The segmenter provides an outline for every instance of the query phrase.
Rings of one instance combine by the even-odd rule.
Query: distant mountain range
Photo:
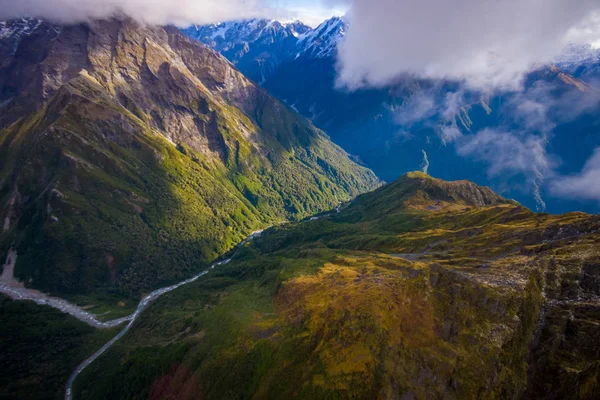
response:
[[[382,89],[363,89],[352,92],[336,88],[336,48],[349,28],[348,21],[335,17],[312,29],[298,22],[291,24],[265,20],[240,21],[185,29],[187,35],[202,41],[223,54],[239,69],[326,132],[358,161],[370,167],[383,179],[389,181],[421,165],[424,150],[430,161],[429,172],[444,179],[469,178],[480,184],[491,186],[505,196],[514,198],[533,209],[561,212],[572,210],[600,211],[597,200],[559,197],[549,191],[548,180],[558,175],[568,176],[579,172],[600,144],[600,100],[595,82],[600,78],[600,51],[590,46],[570,46],[556,61],[555,66],[541,67],[526,78],[524,91],[489,94],[473,92],[454,82],[427,81],[408,78]],[[531,159],[513,167],[507,165],[500,169],[481,153],[490,149],[468,147],[480,139],[479,133],[491,131],[498,136],[514,133],[518,140],[513,143],[515,149],[504,148],[507,153],[519,151],[522,157]],[[546,115],[547,125],[532,127],[528,121],[539,117],[524,115],[518,102],[540,105]],[[543,144],[544,160],[535,161],[536,155],[526,149],[534,139]],[[560,111],[560,102],[565,102],[568,108],[580,111],[577,115]]]
[[[225,56],[250,78],[261,84],[266,83],[282,64],[293,60],[327,58],[335,56],[339,39],[344,35],[348,25],[341,17],[335,17],[313,29],[299,21],[284,23],[273,20],[258,19],[218,23],[205,26],[195,26],[182,30],[186,34],[210,46]]]

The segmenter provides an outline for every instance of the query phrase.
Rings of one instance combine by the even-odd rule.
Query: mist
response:
[[[125,15],[144,23],[161,25],[172,24],[183,27],[193,24],[205,24],[225,20],[259,17],[275,17],[280,13],[277,9],[270,7],[268,0],[180,0],[176,1],[154,0],[7,0],[0,0],[0,20],[28,16],[40,17],[58,23],[72,23],[83,22],[93,19],[109,18],[118,15]]]
[[[600,3],[596,0],[502,0],[458,0],[454,1],[436,0],[353,0],[348,17],[352,26],[339,50],[339,85],[350,89],[386,86],[405,74],[422,78],[462,80],[471,88],[489,90],[518,88],[525,73],[531,70],[536,64],[549,62],[561,52],[568,43],[593,43],[600,38]]]

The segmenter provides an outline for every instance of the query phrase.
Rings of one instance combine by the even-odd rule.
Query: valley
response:
[[[451,82],[407,76],[381,87],[351,89],[338,86],[337,53],[351,26],[346,18],[334,17],[313,28],[301,23],[254,18],[181,28],[130,16],[120,8],[104,18],[17,18],[0,22],[0,395],[2,399],[128,400],[199,399],[437,399],[594,400],[600,397],[600,218],[594,190],[583,178],[593,178],[600,117],[594,80],[598,58],[591,48],[572,47],[555,65],[539,67],[526,75],[522,90],[483,94]]]
[[[322,211],[380,184],[374,173],[352,162],[343,151],[309,123],[249,81],[220,56],[205,47],[188,40],[174,29],[142,27],[133,21],[112,20],[86,25],[58,27],[32,20],[22,37],[17,34],[2,39],[10,50],[0,72],[0,85],[4,85],[0,140],[0,196],[5,212],[6,228],[0,236],[0,249],[18,253],[13,275],[28,287],[74,299],[78,303],[108,305],[122,302],[130,305],[141,293],[191,275],[228,250],[253,231],[281,221],[297,219]]]
[[[370,168],[383,180],[390,182],[422,165],[424,150],[431,162],[429,173],[446,180],[468,179],[478,184],[489,186],[505,197],[513,198],[529,208],[554,213],[582,210],[591,213],[600,212],[596,198],[581,200],[552,186],[552,178],[579,174],[600,144],[598,138],[600,101],[598,79],[598,50],[588,46],[570,46],[560,55],[554,64],[535,66],[523,80],[521,89],[512,88],[493,92],[465,87],[462,82],[440,79],[423,79],[407,74],[381,87],[347,88],[339,80],[340,62],[338,52],[352,26],[348,18],[333,17],[314,28],[265,20],[234,21],[217,25],[195,26],[182,30],[185,34],[208,45],[225,56],[245,74],[321,128],[356,160]],[[489,157],[488,149],[497,143],[497,158]],[[514,165],[502,161],[512,158],[520,160]],[[390,47],[390,43],[380,43],[383,49]]]
[[[537,214],[468,182],[443,182],[415,172],[372,194],[362,196],[340,212],[321,219],[285,225],[270,230],[240,248],[239,253],[228,265],[156,301],[123,339],[82,373],[74,389],[82,398],[149,398],[203,396],[211,398],[266,397],[327,398],[331,396],[367,398],[409,392],[420,399],[442,394],[461,399],[476,391],[489,398],[549,398],[559,392],[562,398],[593,398],[598,394],[596,337],[598,322],[598,218],[576,213],[559,216]],[[122,393],[125,381],[140,383]],[[296,376],[295,382],[285,381],[284,376]],[[578,342],[590,347],[581,352]],[[534,353],[538,362],[529,361]]]

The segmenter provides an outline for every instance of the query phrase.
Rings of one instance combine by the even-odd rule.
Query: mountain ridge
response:
[[[600,142],[593,134],[600,125],[597,88],[598,75],[597,49],[570,46],[555,61],[557,69],[551,65],[540,65],[524,77],[522,90],[490,94],[471,90],[460,83],[407,77],[400,79],[382,88],[362,88],[352,91],[340,89],[337,74],[336,45],[345,35],[334,35],[330,41],[316,28],[308,33],[315,36],[316,54],[328,47],[333,50],[314,57],[299,46],[289,49],[287,58],[269,64],[268,72],[252,69],[252,78],[329,134],[335,142],[386,181],[391,181],[421,165],[423,149],[429,154],[434,174],[448,180],[466,177],[479,184],[490,186],[504,195],[515,198],[531,209],[544,209],[556,213],[579,209],[594,213],[600,212],[597,202],[592,199],[579,200],[576,196],[557,195],[550,182],[557,175],[578,175]],[[465,143],[476,142],[478,132],[484,136],[490,131],[499,133],[522,132],[514,141],[516,147],[524,135],[542,140],[548,161],[535,166],[521,165],[492,173],[492,161],[478,152],[486,149],[475,148],[464,154]],[[533,102],[540,104],[538,111],[547,113],[544,126],[527,127],[526,122],[536,123],[535,112],[517,107],[518,102]],[[225,54],[244,71],[254,53],[248,53],[240,64],[237,55]],[[572,147],[567,146],[572,131],[579,139]],[[328,24],[335,25],[335,17],[321,25],[326,32]],[[267,53],[270,47],[266,45],[260,52]],[[350,28],[344,21],[344,32]]]
[[[131,20],[114,20],[59,27],[33,21],[35,28],[14,39],[4,38],[3,46],[14,53],[0,70],[2,117],[0,121],[0,182],[5,228],[0,239],[2,251],[18,250],[15,274],[29,285],[57,293],[83,294],[108,289],[114,294],[129,297],[162,281],[174,280],[225,252],[248,233],[273,222],[303,217],[332,207],[380,183],[371,171],[359,166],[310,123],[248,80],[218,53],[182,35],[177,29],[142,26]],[[176,259],[180,265],[165,267]]]
[[[395,398],[469,397],[539,399],[563,398],[592,399],[598,395],[597,324],[600,306],[597,279],[599,217],[576,213],[557,216],[535,213],[469,182],[443,182],[420,173],[412,173],[375,192],[362,195],[336,214],[273,228],[247,244],[229,265],[208,275],[204,281],[171,294],[152,306],[122,344],[83,373],[75,390],[81,398],[125,397],[129,394],[116,391],[120,381],[139,382],[130,392],[159,397],[201,396],[210,398],[258,396],[272,398]],[[403,203],[416,195],[422,205],[442,203],[442,208],[414,207],[415,202]],[[201,309],[185,302],[196,298]],[[486,201],[471,193],[489,194]],[[296,380],[282,379],[292,373]],[[395,207],[385,200],[396,199]],[[418,193],[430,193],[425,199]]]

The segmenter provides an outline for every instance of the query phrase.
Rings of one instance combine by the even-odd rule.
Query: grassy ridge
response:
[[[165,296],[152,306],[128,336],[87,371],[76,385],[80,398],[371,398],[407,395],[422,399],[447,395],[459,398],[520,398],[540,377],[529,361],[543,303],[542,288],[550,283],[546,270],[553,262],[566,270],[560,287],[577,284],[569,280],[587,263],[600,262],[596,248],[600,239],[594,233],[600,223],[598,219],[580,214],[557,216],[536,214],[503,199],[491,197],[493,205],[473,206],[472,189],[450,184],[462,200],[432,194],[446,185],[421,175],[403,177],[404,185],[391,185],[373,194],[364,195],[339,214],[321,220],[285,225],[269,231],[245,248],[235,261],[192,285]],[[597,392],[592,383],[594,356],[579,346],[575,348],[581,360],[574,378],[586,391],[565,385],[560,393],[576,393],[582,400]],[[577,332],[591,343],[594,331],[591,325]],[[384,213],[372,204],[384,204],[389,210]],[[555,358],[550,365],[565,365],[563,359]]]

